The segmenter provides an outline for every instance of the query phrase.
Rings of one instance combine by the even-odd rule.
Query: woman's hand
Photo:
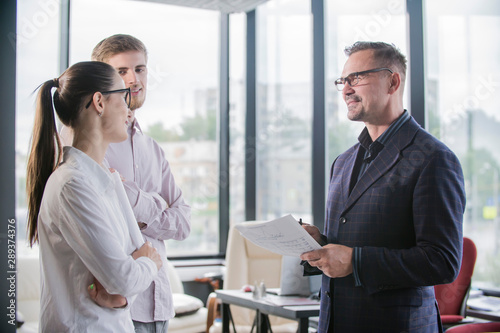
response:
[[[90,296],[99,306],[109,308],[119,308],[124,307],[128,304],[126,298],[120,295],[115,295],[109,294],[106,290],[98,280],[94,278],[93,282],[88,288],[88,292]],[[152,246],[151,242],[148,241],[139,249],[133,252],[132,256],[135,260],[140,257],[147,257],[151,259],[156,265],[159,270],[162,266],[162,262],[161,258],[156,249]]]
[[[112,168],[109,168],[110,172],[112,173],[117,172],[116,169]],[[120,178],[123,183],[125,180],[125,179],[120,173]]]
[[[157,265],[158,271],[162,266],[162,261],[160,256],[156,249],[157,248],[152,247],[152,243],[148,241],[144,243],[144,244],[141,248],[133,252],[132,255],[133,258],[136,259],[144,256],[150,258]]]
[[[124,307],[128,304],[126,298],[120,295],[115,295],[109,294],[106,290],[98,280],[94,278],[93,282],[88,288],[88,292],[90,296],[99,306],[109,308],[119,308]]]

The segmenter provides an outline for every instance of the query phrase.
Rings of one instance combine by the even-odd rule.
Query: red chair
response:
[[[471,279],[476,261],[477,253],[476,247],[474,243],[471,239],[464,237],[463,240],[463,253],[460,271],[456,280],[449,284],[437,285],[435,287],[435,293],[438,304],[442,322],[445,328],[462,322],[466,315],[465,313],[467,301],[471,284]]]
[[[459,325],[453,327],[446,330],[446,333],[477,333],[496,332],[500,332],[500,322],[488,322],[486,323],[475,323],[471,324]]]

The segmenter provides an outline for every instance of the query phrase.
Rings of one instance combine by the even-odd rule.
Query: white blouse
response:
[[[130,254],[135,250],[126,221],[127,216],[120,206],[111,173],[97,163],[84,153],[73,147],[64,147],[63,161],[50,177],[44,190],[38,222],[41,270],[41,309],[40,328],[42,332],[134,332],[129,309],[134,297],[130,298],[146,289],[157,274],[157,268],[153,261],[145,257],[134,260]],[[87,288],[96,277],[109,293],[126,296],[129,304],[126,308],[118,309],[101,308],[88,296]],[[137,224],[134,220],[132,226]]]

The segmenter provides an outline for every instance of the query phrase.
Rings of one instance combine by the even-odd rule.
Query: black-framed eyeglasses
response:
[[[125,101],[127,104],[128,108],[130,108],[131,98],[131,92],[130,88],[131,87],[127,88],[115,90],[101,92],[101,94],[105,95],[107,94],[123,92],[127,92],[126,93],[124,97]],[[87,108],[91,105],[93,98],[94,97],[92,97],[85,107],[86,108]]]
[[[392,70],[388,68],[375,68],[377,69],[373,69],[359,72],[355,72],[348,75],[344,78],[342,78],[342,77],[334,81],[336,87],[338,91],[342,91],[346,83],[351,87],[352,87],[356,86],[363,77],[362,76],[366,74],[371,73],[378,72],[386,70],[393,74]]]

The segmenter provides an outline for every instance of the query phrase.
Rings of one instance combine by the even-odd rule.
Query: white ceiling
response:
[[[250,11],[254,9],[259,5],[270,0],[139,0],[141,1],[145,1],[161,3],[182,6],[198,8],[204,9],[215,10],[225,13],[229,13],[246,12]]]

